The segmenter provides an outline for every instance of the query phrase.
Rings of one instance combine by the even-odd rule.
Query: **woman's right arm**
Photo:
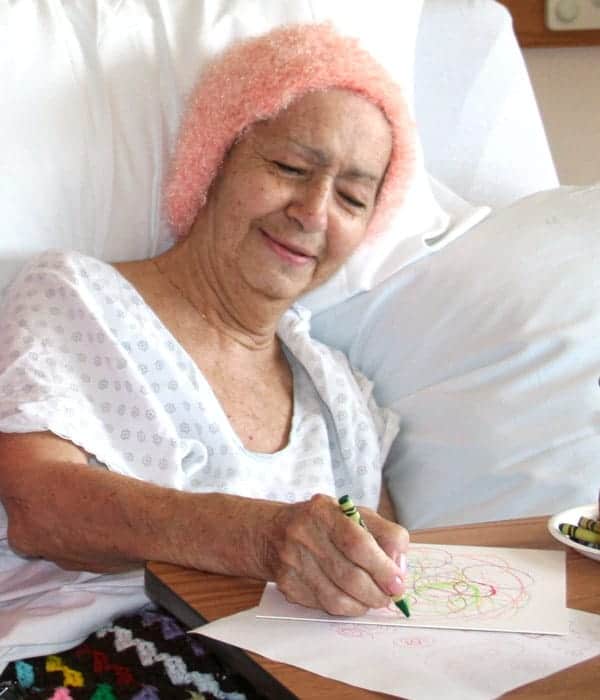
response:
[[[219,494],[192,494],[153,484],[88,465],[86,453],[73,444],[50,433],[0,434],[0,497],[8,515],[8,541],[14,550],[26,556],[47,558],[66,568],[96,571],[113,571],[136,567],[150,558],[225,573],[243,573],[258,576],[261,572],[248,531],[228,522],[238,518],[244,523],[244,509],[240,499]]]
[[[49,559],[66,568],[93,571],[116,571],[138,566],[147,560],[159,560],[213,572],[275,581],[290,600],[338,614],[360,615],[367,608],[385,605],[391,593],[402,592],[397,577],[402,575],[392,558],[407,547],[408,537],[402,527],[367,512],[369,527],[386,551],[369,534],[344,517],[333,498],[319,495],[304,503],[287,504],[216,493],[202,494],[184,492],[156,485],[88,465],[85,453],[73,444],[50,433],[0,434],[0,498],[7,512],[9,544],[20,555]]]

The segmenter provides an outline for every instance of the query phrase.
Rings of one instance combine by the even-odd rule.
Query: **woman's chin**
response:
[[[252,280],[251,285],[255,291],[260,292],[267,298],[271,300],[279,300],[282,302],[287,302],[288,306],[293,304],[297,299],[308,291],[312,286],[312,275],[300,275],[296,270],[296,274],[286,274],[280,271],[269,274],[265,271],[259,277]]]

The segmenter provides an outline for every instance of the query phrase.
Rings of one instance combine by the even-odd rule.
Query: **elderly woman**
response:
[[[357,615],[388,603],[390,594],[402,594],[408,536],[403,528],[375,512],[380,501],[382,464],[397,430],[397,417],[374,405],[368,380],[352,371],[343,356],[310,339],[307,313],[293,302],[330,277],[368,237],[378,234],[392,208],[399,204],[412,170],[412,125],[399,89],[356,41],[339,36],[326,25],[287,27],[234,47],[210,67],[198,85],[183,123],[166,188],[166,210],[179,242],[157,258],[111,265],[71,252],[48,252],[31,263],[10,288],[1,314],[0,389],[0,495],[7,517],[8,548],[3,555],[23,577],[23,591],[29,592],[25,568],[39,557],[48,562],[36,590],[59,589],[67,570],[119,573],[152,558],[209,571],[275,581],[289,600],[342,615]],[[356,527],[340,511],[336,498],[347,492],[358,505],[371,533]]]

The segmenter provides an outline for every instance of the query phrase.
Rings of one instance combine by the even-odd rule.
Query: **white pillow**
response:
[[[160,210],[162,179],[184,102],[206,60],[236,38],[261,33],[281,23],[332,19],[341,31],[357,34],[391,71],[412,99],[415,42],[423,0],[354,2],[330,0],[261,0],[260,4],[241,0],[180,0],[176,2],[140,0],[116,3],[105,0],[75,3],[65,0],[52,3],[51,12],[38,3],[3,3],[0,9],[0,48],[8,59],[0,61],[3,106],[0,110],[0,218],[4,224],[0,247],[0,289],[13,274],[17,265],[34,253],[50,247],[69,247],[112,261],[151,256],[171,244]],[[389,240],[422,239],[442,234],[448,227],[450,217],[435,200],[420,157],[417,175],[395,230],[369,251],[369,256],[384,263],[389,256]],[[392,267],[404,263],[396,250]]]
[[[496,206],[505,206],[527,195],[543,190],[557,187],[559,183],[524,57],[516,38],[511,14],[504,5],[492,0],[425,0],[417,41],[415,68],[415,109],[425,153],[427,171],[467,200]]]
[[[533,195],[497,212],[443,250],[400,271],[375,290],[358,296],[314,317],[313,332],[318,337],[347,351],[352,363],[374,379],[378,401],[399,411],[402,429],[391,450],[385,474],[400,521],[410,528],[436,526],[550,513],[568,507],[595,502],[600,480],[600,185],[581,188],[560,188]]]

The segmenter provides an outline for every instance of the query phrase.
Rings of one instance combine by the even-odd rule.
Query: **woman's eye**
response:
[[[340,196],[349,204],[353,207],[360,209],[367,207],[365,203],[346,193],[340,192]]]
[[[282,171],[286,173],[292,174],[301,175],[305,174],[305,169],[299,168],[292,166],[280,161],[274,161],[274,164]]]

